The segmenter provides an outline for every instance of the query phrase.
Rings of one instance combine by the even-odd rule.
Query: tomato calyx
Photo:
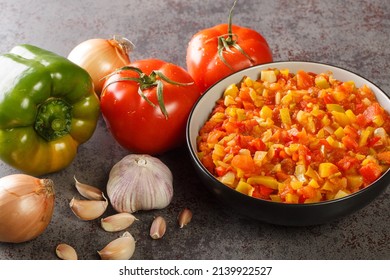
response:
[[[103,90],[103,91],[110,85],[117,82],[124,81],[133,81],[139,84],[138,90],[138,94],[150,105],[154,107],[158,107],[142,92],[145,90],[153,87],[157,87],[157,99],[158,105],[162,113],[167,120],[168,118],[168,113],[166,109],[164,101],[163,88],[163,81],[170,84],[174,85],[183,86],[189,86],[193,84],[193,82],[187,83],[182,83],[174,81],[165,76],[161,71],[153,70],[150,75],[145,74],[142,70],[136,67],[130,66],[125,66],[119,69],[107,76],[109,77],[115,74],[117,74],[123,71],[132,71],[137,73],[139,77],[122,77],[115,80],[107,84]]]
[[[254,61],[237,43],[238,36],[232,32],[232,17],[234,8],[236,4],[237,0],[235,0],[232,7],[230,10],[228,20],[228,33],[223,35],[218,36],[218,55],[221,61],[230,69],[234,71],[233,67],[227,62],[224,56],[224,51],[230,52],[233,53],[231,49],[232,46],[234,48],[242,54],[249,60],[252,62]]]

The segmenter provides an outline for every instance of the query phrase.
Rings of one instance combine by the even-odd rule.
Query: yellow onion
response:
[[[51,220],[54,208],[54,184],[52,180],[48,179],[40,179],[29,175],[21,174],[14,174],[0,178],[0,242],[20,243],[34,239],[45,231]]]
[[[128,39],[118,36],[113,36],[113,39],[106,39],[96,38],[87,40],[79,44],[71,50],[67,58],[87,71],[93,80],[95,91],[98,95],[100,95],[104,81],[104,77],[105,77],[113,72],[117,69],[122,67],[130,63],[129,53],[133,50],[134,46]]]

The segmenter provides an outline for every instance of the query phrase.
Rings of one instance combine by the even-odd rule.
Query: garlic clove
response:
[[[103,195],[104,201],[92,200],[81,200],[74,198],[70,201],[69,205],[74,214],[79,218],[79,219],[88,221],[89,220],[93,220],[101,216],[106,210],[108,206],[108,201]]]
[[[103,192],[99,189],[95,187],[82,183],[77,180],[75,176],[74,175],[75,185],[75,186],[79,193],[84,197],[90,200],[102,200],[104,199],[103,194]]]
[[[157,216],[153,221],[150,230],[150,234],[151,238],[155,239],[159,239],[163,237],[166,231],[166,223],[165,219],[161,216]]]
[[[110,232],[114,232],[123,230],[127,228],[131,225],[132,225],[135,220],[138,220],[135,216],[129,213],[125,212],[121,213],[120,213],[109,216],[101,219],[101,225],[104,230]]]
[[[187,208],[185,208],[179,213],[178,217],[178,221],[180,228],[182,228],[188,224],[192,219],[192,217],[193,215],[191,210]]]
[[[77,260],[78,258],[77,254],[74,248],[68,244],[62,243],[56,246],[56,254],[60,259],[65,260]]]
[[[102,250],[98,251],[98,253],[100,256],[102,260],[127,260],[131,258],[134,253],[135,249],[135,241],[133,237],[130,233],[126,231],[122,236],[112,241],[105,246]]]

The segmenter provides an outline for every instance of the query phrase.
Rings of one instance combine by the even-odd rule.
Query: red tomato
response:
[[[221,24],[210,28],[202,30],[195,34],[190,41],[187,49],[186,62],[188,71],[198,85],[202,93],[213,84],[225,77],[237,71],[247,67],[264,63],[272,62],[272,54],[267,42],[263,36],[256,31],[251,29],[234,25],[231,26],[231,32],[229,32],[229,24]],[[225,48],[219,53],[219,45],[221,45],[221,38],[225,38],[229,45],[229,49]]]
[[[121,70],[112,75],[104,84],[105,89],[101,96],[101,110],[105,121],[109,129],[120,145],[129,150],[136,153],[160,154],[179,146],[185,141],[185,127],[188,116],[194,104],[200,96],[200,91],[190,75],[182,68],[176,65],[155,59],[147,59],[133,62],[128,66],[138,68],[141,72],[130,70]],[[158,83],[163,84],[163,100],[166,111],[166,116],[158,103]],[[173,84],[164,80],[164,76],[170,80],[181,84]],[[125,80],[140,78],[144,81]],[[141,87],[144,98],[140,94]]]

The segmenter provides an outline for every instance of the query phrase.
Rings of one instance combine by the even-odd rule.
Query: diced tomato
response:
[[[264,142],[259,138],[255,138],[251,140],[249,144],[252,148],[253,152],[258,151],[264,151],[266,148],[266,146]]]
[[[354,138],[349,135],[346,135],[342,138],[342,142],[347,149],[354,150],[358,149],[359,145],[358,143]]]
[[[214,169],[215,167],[211,154],[208,154],[204,156],[203,155],[202,162],[205,167],[209,172],[214,173]]]
[[[344,133],[352,138],[356,140],[357,138],[358,140],[359,135],[356,129],[350,125],[346,125],[343,130],[344,130]]]
[[[369,139],[368,140],[367,146],[368,145],[370,147],[374,147],[376,143],[378,143],[381,138],[379,137],[373,137]]]
[[[258,198],[265,199],[269,199],[270,194],[272,194],[275,190],[272,189],[268,187],[261,185],[256,185],[255,184],[254,189],[252,196]]]
[[[246,174],[252,174],[255,170],[255,164],[253,158],[249,155],[243,154],[239,154],[234,156],[231,162],[232,167],[243,170]]]
[[[387,164],[390,164],[390,151],[383,151],[385,152],[378,153],[377,156],[378,160],[383,162]]]
[[[313,86],[314,86],[315,82],[314,83],[315,78],[307,72],[301,70],[299,71],[298,71],[296,75],[297,79],[297,85],[299,89],[307,89]]]
[[[369,124],[373,122],[375,118],[375,117],[383,115],[382,114],[383,110],[378,103],[373,103],[373,104],[366,108],[366,109],[363,113],[363,115],[367,124]]]
[[[323,100],[325,104],[335,104],[336,102],[334,98],[328,93],[324,94]]]
[[[215,168],[215,171],[217,175],[218,176],[220,177],[226,174],[228,170],[229,169],[221,166],[219,166]]]
[[[357,168],[359,165],[359,160],[355,157],[349,156],[347,155],[342,158],[342,159],[338,161],[336,165],[337,165],[339,169],[343,171],[347,171],[351,169],[352,168]]]
[[[373,162],[371,162],[363,166],[359,169],[360,174],[363,176],[363,179],[366,184],[369,184],[375,181],[375,180],[379,178],[382,173],[382,167],[379,165]]]
[[[304,200],[316,197],[317,193],[316,189],[310,186],[303,186],[297,190],[297,194],[301,196]]]

